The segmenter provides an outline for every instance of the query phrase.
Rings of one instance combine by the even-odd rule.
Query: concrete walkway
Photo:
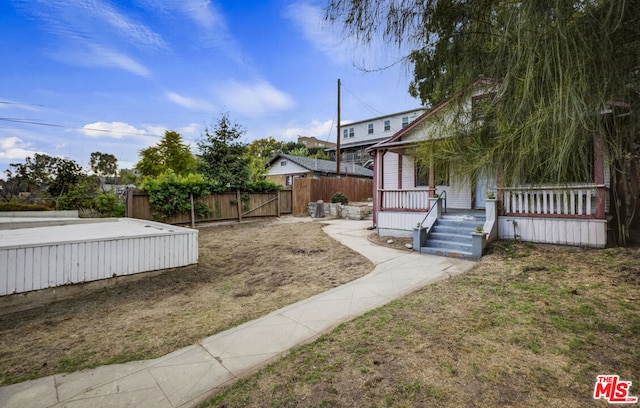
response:
[[[54,407],[192,407],[214,394],[221,388],[279,358],[295,346],[310,342],[337,325],[437,280],[465,272],[473,266],[473,262],[395,250],[373,244],[367,240],[369,221],[329,220],[325,229],[330,236],[368,258],[376,265],[372,272],[361,278],[281,309],[262,317],[210,337],[198,344],[187,347],[157,359],[105,366],[73,373],[56,375],[0,388],[0,406],[5,408]]]

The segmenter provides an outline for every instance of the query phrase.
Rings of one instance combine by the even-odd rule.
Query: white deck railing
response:
[[[379,190],[381,194],[381,209],[394,209],[417,210],[421,210],[425,211],[429,209],[429,197],[430,189],[423,189],[419,190]]]
[[[543,186],[512,188],[503,188],[503,205],[505,214],[533,214],[567,216],[575,216],[590,217],[594,215],[596,211],[596,194],[597,186],[592,184],[587,185],[555,186]]]

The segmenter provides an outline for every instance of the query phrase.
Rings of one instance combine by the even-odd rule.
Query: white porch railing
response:
[[[429,197],[430,189],[412,190],[388,190],[379,190],[381,194],[380,200],[381,204],[381,209],[393,209],[416,210],[420,210],[424,211],[429,209]]]
[[[591,184],[586,185],[552,186],[537,186],[513,188],[503,188],[503,205],[505,214],[533,214],[567,216],[590,217],[595,215],[596,211],[596,191],[598,186]]]

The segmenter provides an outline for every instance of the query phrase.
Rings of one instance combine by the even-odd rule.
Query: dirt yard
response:
[[[581,250],[499,241],[472,271],[448,280],[441,281],[344,324],[310,344],[299,348],[283,359],[240,381],[203,405],[214,407],[519,407],[607,407],[605,400],[592,399],[597,375],[612,374],[632,383],[630,395],[640,397],[640,249]]]
[[[306,219],[295,219],[293,223],[278,221],[263,221],[201,227],[199,237],[199,266],[176,269],[158,275],[91,293],[79,298],[53,303],[43,307],[0,317],[0,384],[8,384],[58,373],[107,364],[157,357],[191,344],[211,335],[364,275],[374,266],[360,255],[342,246],[322,232],[322,225],[315,222],[298,222]]]

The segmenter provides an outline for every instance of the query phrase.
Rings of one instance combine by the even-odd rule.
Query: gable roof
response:
[[[305,157],[299,156],[295,156],[282,153],[278,153],[270,159],[267,165],[270,166],[279,159],[286,159],[310,171],[315,172],[329,174],[336,174],[336,162],[332,161]],[[343,163],[341,166],[341,174],[346,175],[353,175],[367,177],[373,177],[373,170],[366,168],[362,166],[348,163]]]
[[[408,125],[386,140],[369,147],[364,151],[370,152],[382,147],[415,143],[417,142],[402,142],[400,139],[404,136],[423,123],[425,120],[434,115],[450,104],[455,97],[459,96],[480,85],[485,85],[498,86],[499,82],[489,78],[483,77],[479,77],[471,83],[472,84],[463,89],[458,91],[451,97],[438,104],[433,108],[425,112]]]

